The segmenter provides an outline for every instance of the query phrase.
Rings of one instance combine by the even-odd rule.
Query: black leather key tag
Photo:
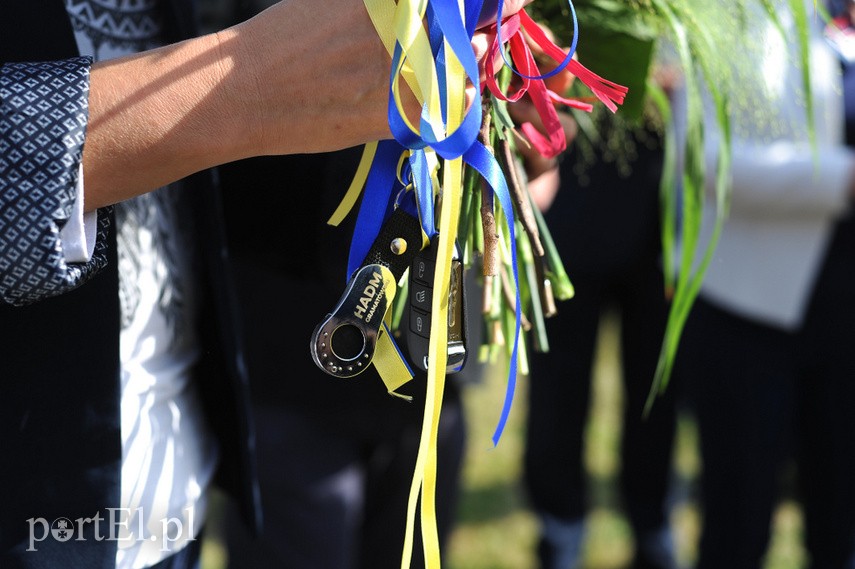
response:
[[[378,336],[386,313],[394,298],[399,281],[422,246],[422,231],[418,219],[401,209],[396,209],[384,224],[365,257],[360,268],[354,273],[337,305],[316,328],[310,341],[310,350],[313,360],[320,369],[333,376],[343,378],[353,377],[364,371],[373,359]]]

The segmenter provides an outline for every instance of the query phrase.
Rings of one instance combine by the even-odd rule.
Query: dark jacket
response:
[[[29,551],[32,520],[67,518],[74,522],[99,515],[109,521],[109,508],[120,508],[121,445],[119,412],[120,380],[118,279],[114,237],[111,230],[104,242],[105,267],[75,290],[22,307],[0,304],[0,568],[57,567],[114,568],[117,542],[96,539],[94,524],[85,522],[72,541],[64,542],[49,538],[37,543],[37,551]],[[248,388],[222,230],[220,199],[210,171],[188,179],[181,216],[194,224],[203,269],[199,327],[203,352],[199,375],[205,382],[200,388],[212,428],[219,437],[222,456],[218,479],[226,490],[238,497],[248,523],[258,529],[260,514],[251,450],[254,445],[248,409]],[[0,21],[0,62],[58,61],[76,57],[76,43],[62,0],[11,0],[3,3]],[[190,1],[171,1],[167,30],[170,41],[189,36],[193,15]],[[14,213],[12,203],[0,200],[0,216]],[[0,158],[0,181],[7,165]],[[5,103],[0,94],[0,112]]]

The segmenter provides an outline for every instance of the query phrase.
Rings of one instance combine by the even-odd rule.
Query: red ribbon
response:
[[[503,101],[516,102],[528,93],[546,130],[546,136],[530,123],[521,124],[521,129],[538,152],[549,159],[560,154],[566,149],[566,138],[554,102],[588,112],[594,109],[592,105],[580,99],[566,98],[548,89],[543,80],[530,78],[542,75],[522,31],[526,32],[534,43],[540,47],[546,55],[560,65],[566,57],[566,52],[552,42],[541,28],[523,9],[503,21],[500,35],[509,45],[512,58],[522,77],[522,85],[515,93],[505,95],[498,86],[493,67],[487,65],[486,84],[492,94]],[[597,75],[575,60],[571,60],[566,69],[588,87],[609,110],[615,113],[618,104],[622,104],[627,92],[627,88]],[[488,61],[494,61],[501,47],[497,35],[488,54]]]

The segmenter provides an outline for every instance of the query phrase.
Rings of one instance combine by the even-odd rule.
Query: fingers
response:
[[[538,176],[531,178],[528,183],[528,190],[536,206],[541,211],[545,212],[550,208],[560,188],[560,173],[557,166],[545,171]]]
[[[503,15],[506,16],[510,15],[519,11],[534,0],[504,0]]]
[[[495,34],[483,32],[476,32],[471,42],[474,54],[480,65],[487,54],[495,36]]]
[[[578,133],[578,125],[572,116],[566,112],[559,112],[558,115],[563,128],[568,146],[574,141]]]
[[[527,97],[518,102],[509,105],[509,112],[517,125],[525,122],[529,122],[539,131],[544,134],[547,134],[541,118],[535,106]],[[563,130],[567,146],[575,139],[578,130],[578,126],[574,118],[567,112],[557,110],[557,117]]]
[[[516,124],[530,123],[540,132],[546,134],[546,130],[534,104],[528,98],[524,98],[519,101],[508,105],[508,109],[509,113]],[[566,142],[568,147],[576,137],[578,130],[578,125],[571,115],[565,112],[557,112],[558,119],[562,126]],[[535,155],[539,155],[533,147],[525,148],[525,144],[521,144],[519,149],[526,158],[530,158],[533,163],[537,161]]]
[[[488,63],[486,59],[490,51],[490,48],[495,39],[495,33],[491,32],[476,32],[472,41],[472,47],[479,66],[480,74],[479,80],[483,84],[486,79],[486,69],[488,64],[491,65],[494,73],[498,73],[504,64],[503,60],[500,53],[496,52],[495,56],[492,61]]]

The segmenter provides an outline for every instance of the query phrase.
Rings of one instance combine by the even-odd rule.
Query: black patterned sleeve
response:
[[[24,305],[74,289],[106,265],[106,235],[109,228],[109,216],[101,210],[98,216],[98,238],[92,258],[88,263],[66,263],[59,231],[68,221],[77,192],[77,187],[88,116],[89,58],[80,57],[61,61],[41,63],[11,63],[0,65],[0,304]]]

